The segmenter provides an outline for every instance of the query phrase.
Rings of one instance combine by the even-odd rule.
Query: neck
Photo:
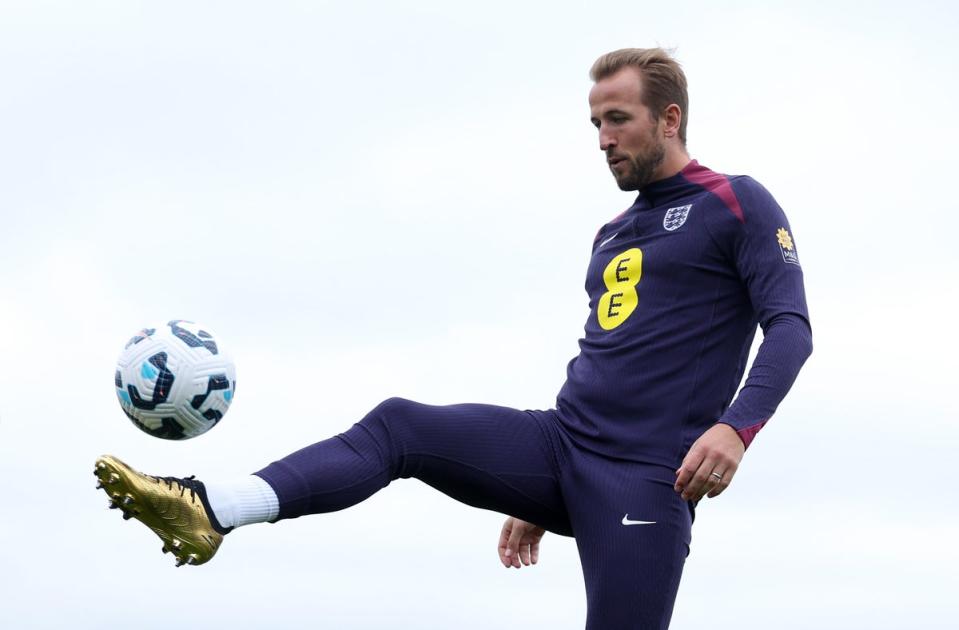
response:
[[[656,181],[668,178],[673,176],[680,172],[691,160],[688,153],[685,148],[681,146],[667,148],[666,157],[655,173]]]

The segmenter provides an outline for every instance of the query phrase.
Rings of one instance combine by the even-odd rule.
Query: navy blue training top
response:
[[[590,310],[578,356],[569,363],[566,382],[557,396],[557,410],[569,434],[581,447],[612,457],[677,467],[694,440],[718,420],[735,428],[747,446],[785,395],[812,348],[802,274],[790,227],[780,206],[760,184],[747,176],[724,176],[692,161],[679,174],[643,187],[633,206],[598,230],[586,278]],[[763,325],[764,340],[746,383],[733,405],[729,406],[742,379],[757,323]]]

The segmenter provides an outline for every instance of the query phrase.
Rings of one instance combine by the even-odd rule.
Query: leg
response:
[[[372,410],[363,420],[344,433],[294,453],[256,473],[273,487],[280,501],[279,519],[339,510],[362,501],[397,478],[415,477],[466,504],[505,513],[536,523],[557,533],[572,534],[559,488],[556,458],[545,414],[479,404],[432,406],[392,397]]]
[[[140,473],[110,454],[98,458],[94,471],[99,485],[110,498],[110,507],[120,509],[125,519],[134,518],[147,526],[163,540],[163,552],[172,552],[178,564],[203,564],[212,558],[232,526],[261,521],[278,514],[279,519],[342,509],[363,500],[398,477],[416,477],[467,504],[514,515],[561,534],[573,534],[558,482],[557,430],[547,412],[528,412],[486,405],[427,406],[397,398],[382,403],[349,431],[295,453],[238,482],[209,488],[193,477],[159,477]],[[239,495],[241,522],[220,521],[210,498]],[[221,504],[220,516],[236,514],[230,506]]]
[[[692,514],[688,504],[672,490],[672,472],[662,467],[611,460],[578,453],[563,490],[577,502],[570,511],[584,573],[588,605],[587,630],[598,630],[607,628],[649,630],[668,628],[683,567],[689,549]]]

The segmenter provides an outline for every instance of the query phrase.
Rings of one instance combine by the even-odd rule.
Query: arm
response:
[[[735,402],[718,421],[693,444],[676,473],[677,479],[674,488],[687,500],[699,501],[704,495],[712,498],[719,495],[729,486],[747,447],[761,427],[766,423],[788,391],[812,349],[811,332],[805,320],[794,315],[783,315],[774,319],[764,330],[764,337],[745,384]]]
[[[688,500],[699,501],[704,495],[717,496],[730,484],[746,449],[786,395],[812,348],[812,344],[802,274],[788,222],[781,208],[764,188],[748,177],[735,181],[734,190],[742,205],[743,215],[739,222],[728,221],[720,228],[737,271],[747,290],[758,320],[764,330],[764,338],[744,385],[734,403],[723,413],[718,422],[693,443],[676,474],[675,490]]]
[[[719,422],[730,426],[736,431],[746,447],[770,418],[791,387],[801,368],[812,351],[812,334],[808,322],[791,312],[775,316],[764,328],[764,338],[746,380],[735,401],[720,418]]]

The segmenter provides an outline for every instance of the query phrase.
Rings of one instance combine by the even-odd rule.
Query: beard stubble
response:
[[[653,137],[650,149],[644,153],[627,158],[631,169],[621,177],[616,177],[617,183],[622,191],[640,190],[655,180],[655,170],[665,161],[666,151],[665,145]]]

